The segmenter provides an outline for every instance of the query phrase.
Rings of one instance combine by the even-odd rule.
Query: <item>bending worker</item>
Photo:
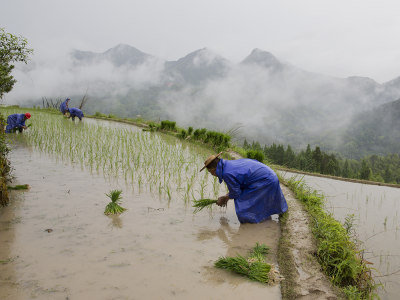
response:
[[[28,111],[28,113],[22,114],[13,114],[8,116],[7,120],[6,133],[9,133],[17,131],[17,130],[22,133],[23,129],[25,129],[28,127],[25,125],[25,121],[31,117],[31,115]]]
[[[78,117],[81,122],[84,116],[83,112],[80,109],[76,108],[68,108],[67,110],[70,114],[69,118],[70,117],[71,117],[73,122],[75,119],[75,117]]]
[[[70,100],[70,98],[66,98],[66,100],[65,101],[61,103],[60,107],[60,111],[61,111],[63,115],[66,115],[66,113],[68,110],[68,104]]]
[[[286,212],[288,207],[280,186],[278,177],[272,169],[262,163],[252,159],[225,160],[218,158],[222,153],[210,156],[205,162],[205,164],[201,171],[205,168],[214,176],[218,177],[220,183],[225,182],[230,192],[226,195],[218,198],[217,205],[222,206],[226,206],[229,199],[234,199],[236,213],[240,223],[258,223],[268,218],[274,214],[280,214]]]

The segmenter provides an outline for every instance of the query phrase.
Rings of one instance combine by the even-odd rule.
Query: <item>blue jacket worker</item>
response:
[[[70,100],[70,98],[66,98],[66,100],[65,101],[61,103],[60,108],[60,110],[64,116],[68,110],[68,104]]]
[[[31,114],[28,112],[24,114],[13,114],[8,116],[7,120],[6,133],[11,133],[17,131],[21,132],[28,127],[25,125],[25,121],[31,117]]]
[[[73,122],[75,119],[75,117],[78,117],[81,122],[84,116],[83,112],[80,109],[76,108],[70,108],[66,110],[69,111],[70,115],[70,116],[72,119]]]
[[[257,160],[249,159],[227,160],[219,158],[222,153],[210,156],[205,162],[205,164],[201,171],[205,168],[214,176],[218,177],[220,183],[225,182],[229,191],[227,195],[219,197],[217,201],[217,205],[222,206],[226,206],[229,199],[234,199],[236,213],[240,223],[260,223],[274,214],[280,214],[286,212],[288,208],[285,198],[281,190],[278,177],[272,169]]]

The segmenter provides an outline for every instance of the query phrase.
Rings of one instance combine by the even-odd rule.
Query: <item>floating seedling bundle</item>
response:
[[[25,190],[29,189],[29,185],[27,184],[23,184],[23,185],[7,186],[8,190]]]
[[[119,205],[122,198],[121,196],[122,190],[111,190],[109,194],[105,194],[111,199],[111,201],[106,207],[104,212],[106,215],[115,214],[119,214],[127,210]]]
[[[235,257],[221,257],[215,262],[215,266],[218,268],[230,270],[236,273],[243,275],[247,277],[251,280],[258,281],[264,283],[269,283],[270,279],[269,274],[273,266],[265,262],[265,255],[268,253],[269,249],[265,244],[259,245],[258,242],[252,250],[247,258],[240,255],[238,255]]]
[[[217,203],[217,200],[209,199],[202,199],[198,200],[194,200],[193,203],[193,207],[195,207],[194,213],[196,213],[200,211],[204,208],[210,208],[212,204]]]

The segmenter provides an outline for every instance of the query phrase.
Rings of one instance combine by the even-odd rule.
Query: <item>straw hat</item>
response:
[[[207,159],[204,163],[204,167],[202,168],[201,168],[200,172],[204,169],[214,160],[220,156],[223,152],[221,152],[216,155],[212,155],[209,157]]]

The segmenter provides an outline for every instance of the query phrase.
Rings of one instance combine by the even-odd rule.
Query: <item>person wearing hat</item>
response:
[[[61,103],[60,107],[60,111],[61,111],[63,115],[67,115],[66,114],[68,110],[68,104],[70,100],[70,98],[66,98],[66,100],[65,101]]]
[[[69,117],[73,119],[71,120],[74,121],[76,116],[77,117],[78,117],[81,122],[84,116],[83,112],[80,109],[76,108],[67,108],[67,112],[71,113],[70,114]]]
[[[28,112],[24,114],[13,114],[8,116],[7,120],[6,133],[11,133],[16,131],[17,129],[20,133],[21,132],[28,127],[25,125],[25,121],[31,117],[31,114]]]
[[[212,155],[205,161],[204,166],[200,171],[206,168],[214,176],[218,177],[220,183],[225,182],[227,186],[229,193],[218,198],[217,205],[222,206],[226,206],[229,199],[234,199],[236,213],[240,223],[260,223],[274,214],[280,214],[286,212],[288,208],[285,198],[281,190],[278,177],[272,169],[257,160],[249,159],[227,160],[219,158],[222,152],[216,155]]]

